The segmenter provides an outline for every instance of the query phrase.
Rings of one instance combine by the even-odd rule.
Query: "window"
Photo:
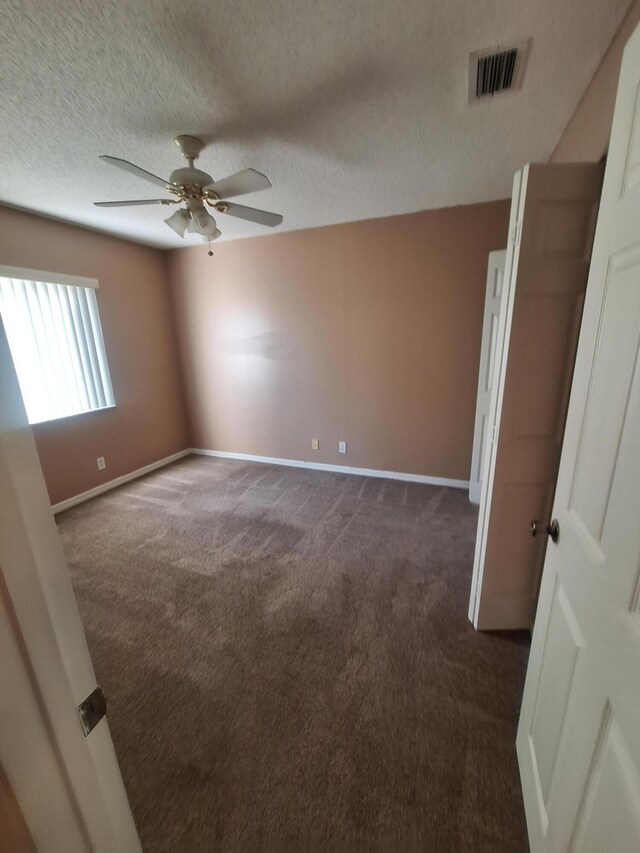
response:
[[[4,267],[0,267],[0,310],[30,423],[36,423],[113,406],[114,401],[96,300],[97,280]]]

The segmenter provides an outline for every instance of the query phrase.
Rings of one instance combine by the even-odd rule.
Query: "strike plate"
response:
[[[97,686],[94,690],[78,707],[81,722],[85,737],[89,735],[93,729],[106,714],[107,705],[105,696],[101,687]]]

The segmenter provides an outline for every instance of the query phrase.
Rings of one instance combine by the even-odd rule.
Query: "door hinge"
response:
[[[519,236],[520,224],[517,220],[514,225],[512,240],[513,244],[517,243]]]
[[[107,705],[105,696],[101,687],[97,686],[87,698],[78,706],[78,710],[83,730],[85,737],[89,735],[94,728],[106,714]]]

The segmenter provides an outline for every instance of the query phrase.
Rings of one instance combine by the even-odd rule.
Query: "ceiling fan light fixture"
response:
[[[193,227],[195,232],[206,237],[214,234],[217,229],[216,221],[206,210],[202,209],[193,212]]]
[[[281,224],[283,216],[227,201],[228,198],[256,192],[271,187],[271,183],[266,176],[249,167],[214,183],[210,175],[195,167],[195,162],[204,146],[203,140],[184,134],[177,137],[175,141],[186,160],[188,165],[172,172],[168,180],[158,176],[128,161],[107,155],[101,155],[101,159],[110,165],[160,187],[170,194],[170,198],[93,202],[100,207],[125,207],[143,205],[183,205],[163,221],[182,239],[188,234],[197,234],[207,242],[212,242],[221,236],[214,217],[206,211],[205,205],[222,214],[227,214],[235,218],[271,227]]]
[[[177,210],[170,216],[163,221],[180,237],[184,237],[187,228],[191,220],[191,216],[188,210],[182,208]]]

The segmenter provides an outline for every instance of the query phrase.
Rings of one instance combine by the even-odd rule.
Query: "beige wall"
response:
[[[189,445],[178,373],[164,252],[41,217],[0,207],[0,264],[93,277],[100,281],[97,297],[116,403],[114,408],[35,425],[34,433],[51,500],[55,503],[185,448]],[[107,467],[103,472],[96,469],[97,456],[105,456]]]
[[[591,82],[587,88],[576,110],[550,158],[551,162],[597,162],[606,154],[609,142],[619,73],[624,47],[631,34],[640,21],[640,0],[634,0],[624,20]]]
[[[203,246],[170,252],[169,263],[194,447],[464,479],[469,477],[487,260],[488,252],[506,246],[509,202],[500,201],[227,242],[215,247],[211,259]],[[336,452],[339,439],[349,442],[346,456]],[[320,452],[311,451],[311,438],[320,438]]]

